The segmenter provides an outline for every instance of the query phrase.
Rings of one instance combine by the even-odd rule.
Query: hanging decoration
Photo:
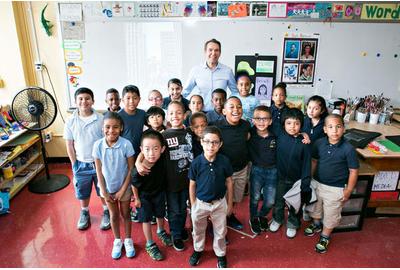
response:
[[[46,6],[42,9],[41,14],[41,22],[42,26],[44,29],[47,35],[47,36],[51,36],[52,34],[51,30],[53,26],[50,21],[45,18],[44,14],[46,9],[48,5],[47,3]]]

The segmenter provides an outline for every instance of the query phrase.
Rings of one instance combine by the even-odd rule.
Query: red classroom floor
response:
[[[140,224],[132,223],[132,229],[137,255],[132,260],[123,257],[119,260],[112,260],[110,256],[113,238],[112,231],[101,231],[99,227],[101,208],[99,200],[93,195],[90,207],[92,226],[86,231],[78,231],[75,226],[79,213],[79,203],[74,197],[73,187],[70,183],[66,189],[47,195],[32,194],[25,187],[11,202],[11,214],[0,216],[0,267],[129,267],[171,267],[176,268],[189,267],[188,260],[193,250],[191,239],[186,244],[186,251],[178,252],[171,248],[161,247],[161,251],[166,255],[166,260],[159,262],[153,262],[144,250],[145,241]],[[302,234],[305,223],[294,240],[286,239],[284,228],[276,233],[264,233],[253,239],[228,229],[229,243],[227,253],[229,267],[357,267],[400,267],[399,251],[400,243],[400,218],[366,218],[362,231],[333,234],[333,239],[326,254],[317,254],[313,249],[318,236],[307,237]],[[216,268],[216,260],[208,238],[205,252],[198,267]],[[237,209],[237,217],[245,223],[244,233],[252,235],[248,225],[248,196]],[[71,176],[69,164],[51,165],[51,173],[63,173]]]

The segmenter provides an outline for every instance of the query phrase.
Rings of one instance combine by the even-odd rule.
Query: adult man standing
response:
[[[223,64],[218,62],[221,52],[221,44],[217,39],[212,39],[205,42],[204,48],[206,59],[205,63],[196,66],[191,69],[188,80],[182,93],[183,97],[188,97],[194,89],[197,90],[198,94],[202,96],[204,100],[204,110],[209,111],[213,110],[211,99],[211,95],[213,90],[218,88],[227,89],[228,86],[232,95],[237,95],[238,92],[234,75],[231,68]]]

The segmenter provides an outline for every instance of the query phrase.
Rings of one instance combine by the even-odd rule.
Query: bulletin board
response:
[[[235,76],[241,71],[246,71],[249,75],[251,82],[251,94],[255,96],[259,101],[262,104],[269,106],[271,105],[272,90],[276,82],[275,77],[276,79],[277,56],[267,56],[255,54],[256,55],[240,55],[235,57]]]
[[[280,82],[282,69],[283,40],[302,33],[319,35],[318,50],[318,64],[314,71],[314,82],[299,88],[288,86],[288,94],[301,94],[306,98],[316,93],[317,85],[330,85],[333,97],[363,96],[369,94],[384,92],[386,96],[391,97],[391,103],[400,106],[400,83],[399,79],[400,61],[400,26],[395,23],[365,23],[299,22],[281,19],[274,21],[261,18],[245,19],[219,18],[203,18],[134,19],[114,18],[105,19],[101,13],[88,21],[84,15],[80,21],[73,22],[59,21],[61,37],[60,41],[63,46],[65,55],[66,85],[69,106],[74,107],[73,93],[80,86],[90,87],[94,92],[96,101],[94,107],[98,109],[106,109],[104,99],[106,89],[113,87],[121,91],[126,84],[134,84],[138,86],[143,97],[139,107],[146,108],[147,93],[153,89],[157,89],[167,96],[167,81],[172,77],[180,78],[185,85],[191,67],[204,63],[204,42],[214,37],[222,43],[220,62],[235,70],[235,55],[264,55],[277,56],[276,82]]]

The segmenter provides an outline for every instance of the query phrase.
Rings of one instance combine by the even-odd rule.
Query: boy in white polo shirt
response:
[[[99,190],[97,182],[96,172],[92,155],[92,148],[95,141],[103,137],[102,130],[102,126],[103,116],[92,109],[94,102],[93,92],[87,88],[83,87],[76,90],[74,95],[77,109],[67,121],[64,127],[64,138],[66,141],[67,152],[72,165],[73,177],[76,198],[80,201],[81,211],[79,220],[77,226],[78,230],[85,230],[90,226],[89,204],[93,184],[99,197]],[[101,222],[100,229],[105,230],[110,229],[110,215],[104,199],[101,199],[103,206],[103,216]]]

